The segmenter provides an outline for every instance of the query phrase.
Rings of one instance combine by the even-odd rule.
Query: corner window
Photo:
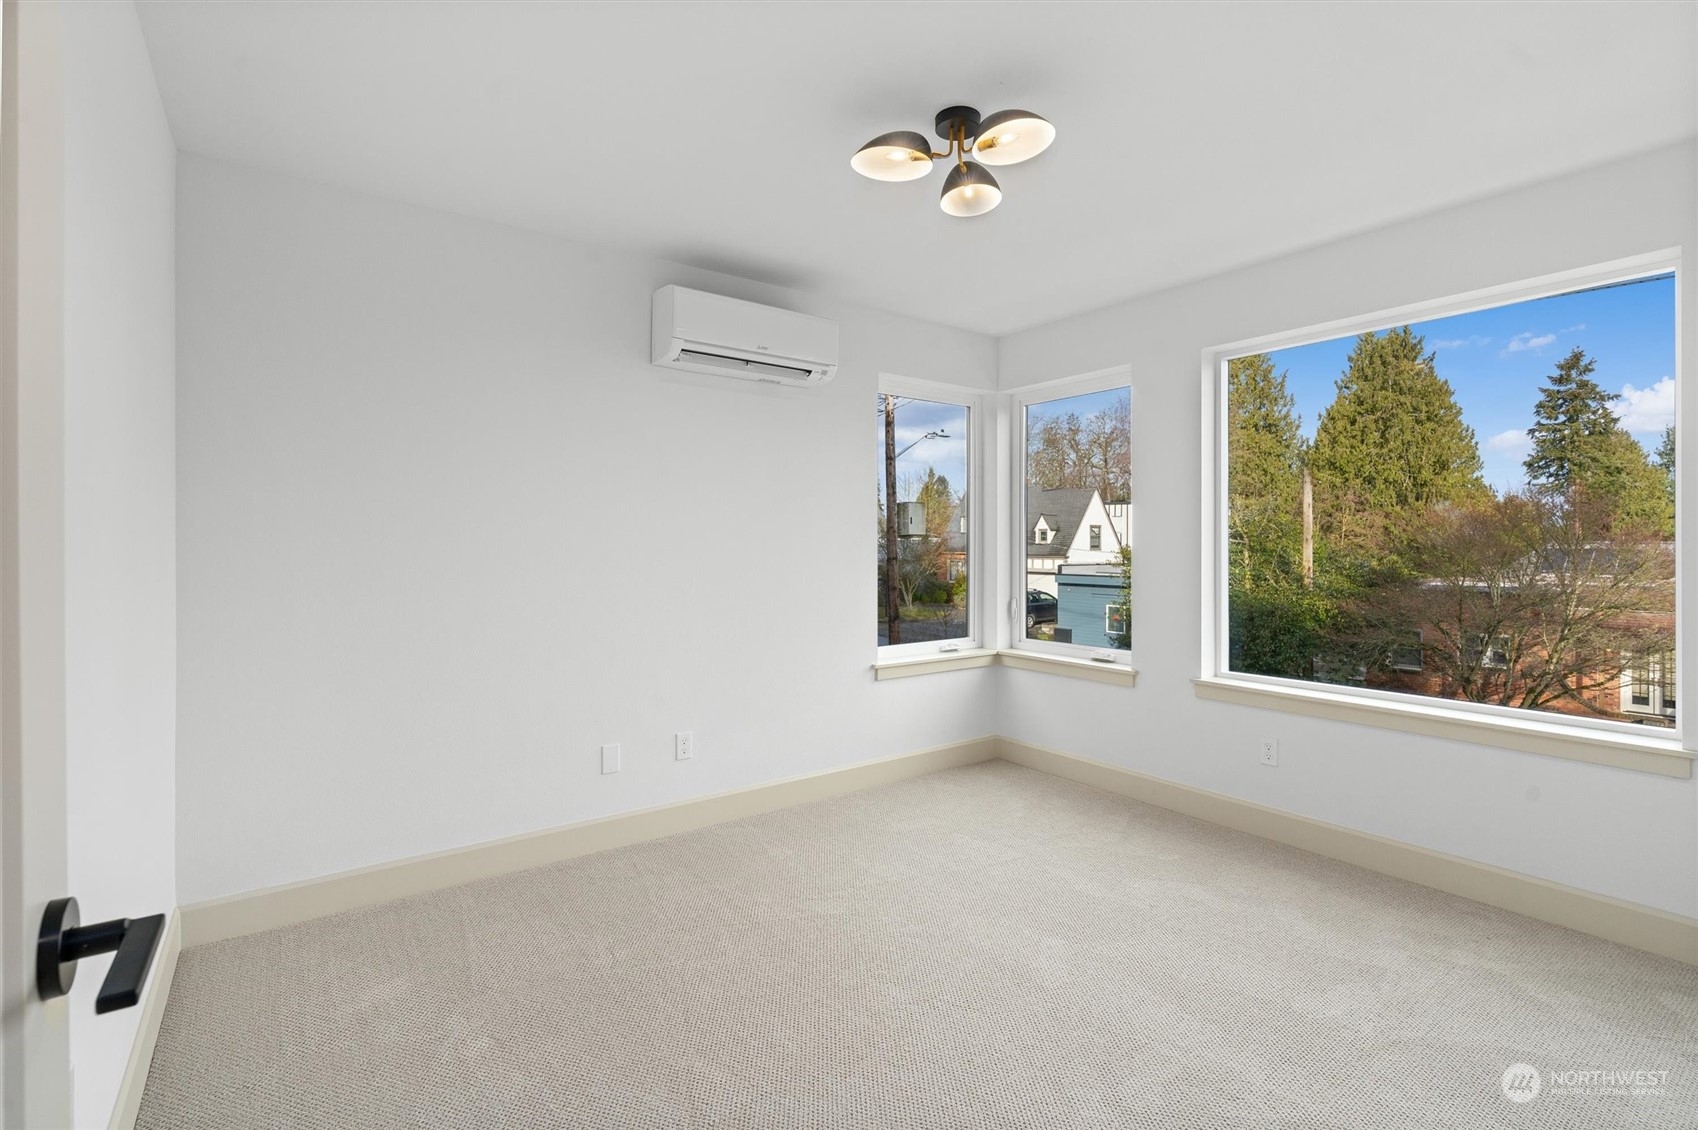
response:
[[[1676,288],[1673,270],[1613,277],[1600,272],[1585,286],[1554,293],[1530,286],[1531,298],[1255,352],[1217,354],[1218,433],[1224,453],[1217,532],[1216,672],[1452,701],[1461,709],[1536,711],[1587,727],[1673,718],[1676,623]]]
[[[972,411],[968,404],[908,395],[893,390],[878,393],[876,409],[877,525],[876,529],[877,643],[882,657],[966,647],[974,640],[970,587],[973,573],[968,502],[970,485]]]
[[[1124,374],[1054,386],[1065,395],[1024,395],[1016,398],[1016,425],[1021,444],[1019,452],[1021,524],[1028,534],[1015,565],[1027,597],[1014,622],[1016,646],[1066,653],[1081,650],[1126,652],[1130,647],[1131,572],[1130,485],[1130,388]]]

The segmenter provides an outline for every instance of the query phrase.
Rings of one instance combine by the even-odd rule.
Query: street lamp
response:
[[[892,459],[898,459],[919,443],[932,438],[949,438],[946,431],[939,430],[926,433],[894,455]]]

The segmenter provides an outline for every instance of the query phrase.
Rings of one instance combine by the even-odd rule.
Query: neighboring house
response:
[[[961,529],[948,535],[945,539],[944,547],[941,557],[939,579],[952,583],[965,573],[968,553],[968,539],[965,530]],[[964,518],[960,525],[965,526]]]
[[[1131,518],[1132,510],[1131,503],[1124,499],[1110,499],[1104,503],[1111,524],[1118,535],[1122,545],[1128,546],[1132,545],[1131,532]]]
[[[1085,646],[1107,648],[1116,646],[1116,634],[1126,632],[1124,618],[1127,613],[1123,596],[1124,577],[1120,565],[1063,565],[1057,576],[1058,596],[1056,639]]]
[[[968,499],[964,494],[960,500],[954,526],[945,537],[940,556],[938,576],[940,580],[952,583],[966,571],[968,552]]]
[[[1095,488],[1043,490],[1029,487],[1026,497],[1028,587],[1059,597],[1057,577],[1061,566],[1119,564],[1123,535]]]
[[[1672,652],[1633,658],[1618,678],[1599,681],[1581,691],[1582,702],[1564,698],[1548,703],[1542,710],[1582,717],[1606,718],[1664,727],[1673,726],[1676,717],[1675,662]],[[1405,646],[1394,649],[1384,670],[1357,671],[1358,678],[1346,680],[1381,689],[1407,691],[1430,697],[1451,698],[1461,697],[1450,693],[1442,676],[1427,669],[1423,652],[1450,636],[1430,625],[1423,629],[1411,629]],[[1506,637],[1478,641],[1480,665],[1486,668],[1507,668],[1511,641]]]
[[[1580,690],[1581,701],[1563,699],[1549,703],[1542,709],[1576,716],[1610,718],[1655,726],[1673,726],[1676,712],[1675,663],[1672,651],[1630,658],[1620,677],[1596,681]],[[1456,635],[1453,620],[1450,625],[1430,624],[1410,629],[1402,646],[1394,647],[1381,670],[1359,670],[1351,681],[1384,689],[1408,691],[1431,697],[1454,697],[1441,674],[1431,669],[1425,658],[1434,646],[1451,647]],[[1507,635],[1488,639],[1477,637],[1469,654],[1485,669],[1507,670],[1516,641]],[[1662,629],[1671,639],[1676,622],[1673,611],[1640,610],[1623,613],[1612,622]],[[1588,546],[1588,567],[1608,569],[1608,548]],[[1559,552],[1550,556],[1553,570],[1571,567]],[[1669,576],[1673,575],[1672,549],[1670,545]],[[1540,575],[1541,582],[1551,579],[1549,573]]]

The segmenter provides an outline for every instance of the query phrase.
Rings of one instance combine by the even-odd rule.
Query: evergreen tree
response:
[[[1252,585],[1273,573],[1293,570],[1300,543],[1299,490],[1304,445],[1293,397],[1287,389],[1285,373],[1276,373],[1269,355],[1259,354],[1229,361],[1227,377],[1227,441],[1229,468],[1228,513],[1232,577],[1237,584]]]
[[[1325,629],[1336,605],[1323,571],[1318,588],[1309,587],[1302,575],[1301,476],[1307,450],[1284,372],[1277,372],[1269,355],[1251,355],[1228,363],[1226,440],[1228,449],[1229,623],[1230,663],[1232,670],[1297,678],[1310,677],[1313,658],[1325,639]]]
[[[1319,420],[1310,461],[1317,487],[1333,498],[1353,497],[1362,508],[1387,514],[1416,512],[1431,504],[1477,497],[1486,492],[1475,433],[1464,422],[1451,385],[1436,373],[1433,353],[1425,352],[1424,339],[1406,326],[1378,335],[1370,333],[1360,336],[1336,385],[1337,396]]]
[[[1609,405],[1620,396],[1606,391],[1591,376],[1597,365],[1577,346],[1557,366],[1535,407],[1535,425],[1527,431],[1534,444],[1524,464],[1530,486],[1568,496],[1574,487],[1595,481],[1609,457],[1613,434],[1619,430],[1619,420]]]
[[[1535,407],[1535,425],[1527,431],[1534,445],[1524,464],[1531,487],[1566,500],[1572,507],[1584,493],[1597,503],[1608,528],[1622,523],[1668,536],[1673,533],[1673,511],[1670,473],[1653,466],[1642,447],[1621,425],[1610,404],[1619,398],[1592,379],[1597,364],[1576,346],[1557,366]],[[1672,466],[1672,434],[1665,433],[1664,443]]]
[[[1665,494],[1672,510],[1675,494],[1676,454],[1675,425],[1670,424],[1665,429],[1654,457],[1657,468],[1662,472],[1665,478]]]
[[[1617,428],[1604,446],[1601,464],[1593,482],[1586,485],[1604,501],[1611,529],[1624,525],[1664,537],[1673,537],[1673,503],[1670,477],[1651,463],[1641,445],[1625,429]]]

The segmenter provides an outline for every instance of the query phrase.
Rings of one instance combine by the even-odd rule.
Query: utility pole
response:
[[[899,543],[898,539],[895,429],[896,397],[886,393],[884,400],[885,491],[885,605],[887,628],[887,644],[900,644]]]
[[[1314,576],[1313,554],[1314,550],[1312,477],[1309,467],[1305,464],[1302,471],[1302,575],[1305,588],[1312,588]]]

